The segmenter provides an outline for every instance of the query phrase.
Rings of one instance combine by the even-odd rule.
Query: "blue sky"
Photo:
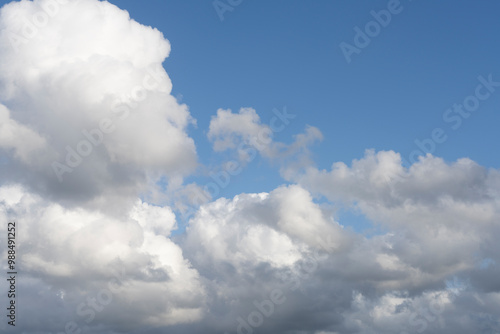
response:
[[[496,94],[481,104],[480,108],[455,131],[441,118],[445,110],[474,92],[478,75],[498,77],[499,35],[490,32],[499,31],[500,25],[497,15],[500,4],[494,2],[466,3],[458,7],[455,2],[401,1],[402,11],[358,54],[353,54],[351,64],[347,63],[339,46],[342,41],[353,44],[355,26],[363,27],[373,19],[369,11],[387,9],[387,1],[334,2],[330,1],[244,1],[232,11],[225,12],[221,22],[211,1],[150,1],[146,2],[120,1],[117,5],[128,10],[133,19],[159,29],[171,43],[172,50],[164,65],[173,82],[173,95],[180,94],[199,124],[190,132],[197,142],[201,161],[207,163],[214,156],[204,137],[210,118],[218,108],[230,108],[235,112],[241,107],[254,107],[265,123],[274,108],[286,107],[298,115],[291,126],[278,136],[281,141],[291,141],[291,135],[302,130],[305,124],[316,126],[324,133],[324,141],[314,147],[315,160],[320,168],[327,168],[335,161],[350,161],[361,157],[365,149],[393,150],[407,156],[415,147],[414,140],[428,138],[434,128],[441,127],[449,133],[448,140],[436,148],[435,154],[449,161],[466,156],[485,166],[499,167],[499,157],[491,154],[500,138],[500,132],[496,131],[499,121],[500,94]],[[273,187],[280,181],[271,168],[258,164],[246,172],[245,189],[256,189],[262,186]],[[264,182],[254,182],[265,176]],[[236,188],[230,194],[239,192]]]
[[[211,1],[120,1],[117,5],[129,11],[132,18],[144,24],[158,28],[172,44],[172,52],[163,64],[173,82],[173,95],[182,97],[182,102],[187,104],[198,125],[188,131],[196,141],[200,162],[209,165],[217,162],[222,156],[214,152],[205,137],[211,117],[218,108],[229,108],[236,112],[242,107],[254,107],[265,124],[272,116],[272,109],[285,106],[298,117],[274,139],[290,143],[294,134],[301,132],[306,124],[319,127],[325,139],[311,148],[314,162],[321,169],[329,169],[332,163],[338,161],[350,162],[363,156],[365,149],[394,150],[408,161],[411,152],[418,148],[414,141],[430,138],[433,128],[443,128],[448,140],[437,145],[433,154],[451,162],[466,156],[486,167],[500,167],[499,156],[493,153],[500,138],[497,128],[500,121],[500,94],[493,94],[455,131],[443,119],[443,112],[473,93],[478,83],[477,77],[491,74],[500,81],[498,62],[500,58],[499,37],[494,31],[499,31],[498,11],[500,4],[494,2],[457,4],[450,2],[400,1],[400,10],[370,43],[348,63],[339,45],[344,42],[354,45],[354,26],[364,29],[367,23],[374,20],[370,12],[387,9],[388,1],[335,2],[331,1],[243,1],[231,11],[224,12],[222,22]],[[280,176],[276,165],[257,159],[219,193],[226,198],[243,192],[269,191],[285,182]],[[211,181],[199,174],[191,179],[201,184]]]

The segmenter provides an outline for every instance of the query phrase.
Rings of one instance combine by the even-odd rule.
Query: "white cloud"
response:
[[[59,200],[82,202],[84,198],[95,206],[103,205],[103,197],[114,194],[116,202],[120,197],[132,199],[143,190],[149,179],[156,180],[163,176],[188,175],[197,165],[194,141],[186,135],[186,129],[193,121],[186,105],[181,105],[170,95],[172,84],[161,64],[170,52],[170,44],[158,30],[144,26],[129,18],[128,13],[107,2],[88,0],[61,2],[39,0],[10,3],[1,9],[0,24],[4,32],[0,38],[0,76],[2,101],[9,111],[2,107],[0,116],[5,122],[2,128],[2,147],[10,157],[8,162],[9,180],[20,180],[33,189]],[[30,22],[40,16],[47,7],[53,8],[44,25],[30,29]],[[20,44],[12,45],[12,33],[23,38]],[[25,138],[24,143],[14,143],[11,138]]]
[[[294,179],[305,188],[317,194],[323,195],[333,202],[343,202],[362,212],[372,221],[377,222],[385,229],[391,231],[391,255],[378,258],[379,262],[387,268],[406,264],[429,278],[440,280],[453,273],[472,269],[478,265],[478,261],[488,258],[498,250],[491,238],[499,233],[497,221],[500,210],[498,196],[499,174],[497,170],[488,170],[467,159],[461,159],[448,165],[441,159],[428,155],[407,169],[401,166],[400,155],[393,152],[378,152],[368,151],[363,159],[353,161],[350,167],[341,162],[333,163],[331,171],[320,170],[310,167],[301,174],[295,174]]]
[[[222,199],[202,206],[190,223],[183,249],[201,273],[214,296],[212,307],[222,313],[219,317],[208,317],[205,321],[220,321],[236,328],[238,314],[244,316],[252,311],[251,301],[267,298],[266,291],[277,286],[287,292],[287,301],[279,316],[269,320],[264,332],[276,332],[277,323],[288,323],[281,330],[297,329],[296,314],[306,315],[304,333],[313,333],[314,329],[327,331],[366,333],[413,331],[423,328],[433,331],[468,333],[479,326],[495,329],[496,299],[500,286],[492,281],[498,270],[498,247],[495,241],[500,232],[498,225],[498,171],[486,169],[465,158],[449,164],[439,158],[428,156],[408,169],[403,167],[398,153],[368,151],[365,157],[349,165],[335,162],[331,171],[320,171],[309,166],[301,175],[297,169],[292,175],[300,185],[280,187],[269,193],[237,195],[233,200]],[[326,196],[335,205],[341,203],[361,212],[382,226],[383,234],[368,238],[344,230],[313,201],[309,191]],[[311,274],[304,272],[304,266],[312,249],[318,246],[316,236],[333,235],[329,256],[317,261]],[[283,255],[286,247],[276,247],[279,234],[291,240],[296,255],[288,260]],[[287,281],[299,290],[288,290],[275,278],[291,276]],[[458,290],[446,283],[457,278],[463,283]],[[258,234],[256,230],[266,232],[259,237],[260,242],[246,242]],[[459,317],[465,317],[463,329],[454,325]],[[324,317],[314,318],[318,303]],[[329,325],[319,328],[313,327],[323,321]],[[341,312],[343,320],[336,318],[337,312]],[[439,312],[428,314],[433,308]]]
[[[265,262],[277,267],[290,266],[303,257],[303,253],[316,249],[321,249],[328,245],[328,250],[333,251],[341,246],[346,236],[340,226],[335,221],[326,219],[318,205],[313,203],[308,192],[297,186],[279,187],[271,193],[251,194],[242,194],[237,196],[232,200],[222,198],[214,202],[202,206],[190,223],[188,229],[187,246],[193,250],[198,258],[197,262],[205,264],[212,263],[230,262],[237,268],[248,263],[255,265]]]
[[[268,124],[262,124],[260,117],[253,108],[241,108],[237,114],[234,113],[230,110],[219,109],[215,117],[213,115],[209,126],[208,139],[213,142],[213,149],[217,152],[232,150],[236,151],[240,160],[249,162],[254,159],[256,153],[270,159],[285,159],[299,154],[308,155],[307,147],[323,138],[319,129],[311,126],[306,126],[305,132],[295,136],[295,141],[289,145],[274,140],[275,134],[284,130],[297,115],[288,112],[285,106],[281,112],[274,108],[272,117]]]
[[[127,279],[115,304],[110,304],[98,319],[112,328],[135,328],[129,323],[120,326],[128,312],[138,312],[139,319],[147,326],[163,328],[175,322],[189,323],[175,328],[179,334],[206,329],[213,333],[236,330],[238,317],[246,317],[256,309],[254,302],[268,300],[272,289],[281,289],[286,299],[259,330],[266,334],[301,328],[306,332],[400,333],[425,327],[430,331],[451,330],[466,334],[482,324],[495,328],[494,322],[480,317],[498,314],[498,245],[495,241],[500,232],[495,221],[498,200],[493,196],[497,171],[488,171],[468,161],[446,164],[432,156],[407,170],[404,178],[388,178],[389,185],[380,183],[375,175],[387,175],[383,166],[396,171],[397,154],[383,152],[367,156],[341,172],[326,194],[338,201],[352,202],[369,217],[374,217],[389,231],[368,239],[340,226],[312,197],[306,188],[315,183],[305,183],[312,174],[303,175],[302,184],[279,187],[269,193],[241,194],[231,199],[221,199],[202,205],[190,222],[186,233],[176,245],[168,236],[176,225],[172,210],[137,201],[125,219],[118,220],[98,212],[81,209],[69,210],[30,194],[18,187],[1,187],[0,194],[3,198],[3,220],[14,214],[31,227],[22,241],[26,246],[23,258],[28,275],[39,280],[30,286],[41,290],[50,285],[61,288],[44,292],[46,300],[84,300],[85,293],[95,296],[117,265],[125,270]],[[446,179],[450,173],[461,175],[463,168],[477,169],[477,173],[463,173],[479,181],[468,193],[452,187],[436,195],[436,190],[409,190],[422,184],[413,178],[424,177],[418,170],[425,167]],[[348,192],[345,197],[333,187],[338,182],[360,182],[371,178],[372,189]],[[125,306],[137,300],[148,300],[151,306],[143,310]],[[466,317],[462,329],[453,325],[459,317]],[[421,312],[432,307],[440,312],[428,315]],[[404,190],[407,197],[392,196]],[[448,201],[428,200],[434,196]],[[492,206],[485,211],[481,205]],[[461,184],[472,182],[465,178]],[[482,266],[487,257],[489,265]],[[316,184],[327,184],[327,179]]]
[[[252,139],[254,140],[261,139],[265,145],[265,143],[269,144],[272,139],[270,136],[272,132],[270,128],[262,124],[259,116],[253,108],[241,108],[237,114],[233,114],[231,110],[217,109],[217,115],[212,117],[209,127],[208,138],[213,141],[213,146],[215,151],[223,151],[227,149],[236,149],[239,143],[238,137],[242,137],[243,141],[250,143]]]
[[[198,273],[184,257],[181,248],[168,238],[175,225],[175,217],[169,208],[153,206],[138,200],[124,219],[119,220],[96,211],[81,209],[67,209],[28,192],[19,186],[0,186],[0,216],[4,222],[16,217],[18,236],[18,260],[24,278],[37,280],[38,291],[57,285],[58,290],[49,290],[47,296],[38,295],[47,303],[42,309],[30,309],[31,318],[38,323],[39,328],[58,332],[64,329],[64,323],[71,320],[87,326],[88,310],[85,306],[78,313],[78,305],[99,294],[102,289],[111,291],[113,302],[97,304],[104,309],[96,314],[96,320],[91,320],[88,325],[92,327],[102,323],[119,329],[121,323],[127,328],[142,326],[156,327],[201,320],[205,307],[205,292]],[[64,322],[50,324],[61,303],[65,309],[74,310]],[[28,296],[20,293],[19,304],[29,304]],[[6,225],[1,225],[0,232],[6,236]],[[2,259],[6,259],[5,248],[2,252]],[[110,281],[115,287],[110,290]],[[55,305],[51,298],[58,300]],[[118,273],[118,279],[113,278]]]

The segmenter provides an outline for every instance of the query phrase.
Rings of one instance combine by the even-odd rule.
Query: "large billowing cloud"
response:
[[[87,326],[94,328],[104,327],[114,330],[127,330],[144,326],[158,327],[180,323],[198,321],[202,318],[205,307],[205,292],[198,273],[184,257],[182,249],[168,237],[176,227],[175,216],[169,208],[153,206],[138,200],[123,219],[115,219],[96,211],[81,209],[68,209],[32,194],[18,186],[0,186],[0,220],[7,221],[16,216],[17,225],[18,261],[22,277],[20,281],[18,302],[24,314],[30,314],[28,322],[19,320],[19,326],[28,331],[44,330],[58,332],[63,331],[66,323],[74,321],[81,328]],[[1,224],[0,232],[6,236],[6,224]],[[4,279],[0,287],[7,289]]]
[[[317,204],[313,203],[310,194],[300,187],[296,186],[278,188],[271,193],[251,194],[242,194],[237,196],[232,200],[222,198],[212,203],[202,206],[190,223],[188,230],[187,246],[193,253],[200,265],[207,266],[223,262],[237,267],[247,264],[255,266],[261,263],[268,263],[274,267],[292,266],[295,262],[299,260],[304,252],[326,248],[332,251],[345,247],[345,233],[338,224],[326,216]]]
[[[347,203],[355,201],[355,207],[382,225],[384,232],[369,239],[334,221],[330,207],[316,204],[307,188],[314,184],[305,181],[316,175],[314,169],[299,177],[301,185],[282,186],[269,193],[241,194],[231,199],[222,198],[202,206],[192,219],[185,235],[173,243],[170,235],[175,226],[175,219],[169,207],[156,207],[139,200],[132,206],[125,219],[117,220],[97,211],[65,209],[15,186],[0,188],[1,218],[17,217],[26,231],[20,241],[24,248],[20,254],[27,280],[21,288],[39,296],[37,300],[53,306],[30,320],[27,330],[34,328],[52,329],[71,320],[96,332],[108,333],[117,330],[139,333],[137,322],[148,329],[157,328],[157,332],[187,333],[204,331],[210,333],[343,333],[406,333],[418,332],[467,333],[481,329],[494,333],[498,328],[500,286],[497,279],[499,255],[496,237],[500,235],[497,222],[498,196],[494,190],[498,171],[485,169],[465,159],[450,165],[430,156],[406,170],[402,167],[403,176],[389,178],[379,186],[390,192],[406,191],[394,202],[382,196],[369,196],[366,190],[334,194],[332,189],[345,178],[368,180],[393,162],[398,165],[398,155],[391,152],[369,152],[366,157],[346,167],[327,189],[332,193],[324,193]],[[477,169],[477,173],[468,172],[459,183],[472,185],[469,194],[454,191],[452,184],[438,196],[434,187],[422,187],[422,182],[414,182],[423,167],[444,185],[450,173],[457,179],[464,168]],[[94,297],[101,300],[102,312],[91,312],[90,303]],[[111,290],[113,301],[107,304],[106,290]],[[36,303],[27,312],[34,312],[42,306]],[[431,200],[433,196],[445,197],[447,201]],[[134,324],[125,320],[132,313]],[[325,172],[324,176],[330,178],[334,172]]]
[[[366,156],[349,167],[341,163],[334,164],[332,172],[310,170],[296,178],[303,186],[281,187],[270,193],[237,195],[233,200],[222,199],[203,206],[191,222],[183,248],[201,274],[211,294],[211,312],[204,321],[221,330],[246,333],[245,326],[263,333],[379,333],[423,332],[468,333],[480,328],[499,329],[497,324],[500,287],[495,281],[500,259],[496,239],[500,234],[498,219],[497,170],[489,171],[466,159],[449,164],[431,156],[424,158],[408,170],[401,166],[399,155],[392,152],[368,152]],[[329,197],[335,203],[341,201],[364,214],[382,226],[383,233],[368,239],[342,227],[331,219],[330,213],[313,202],[311,195],[304,187]],[[287,300],[282,304],[274,303],[272,316],[260,318],[253,312],[259,311],[258,305],[271,298],[273,288],[282,292]],[[459,318],[463,326],[455,326]]]
[[[342,202],[365,215],[387,232],[382,236],[386,245],[383,254],[374,255],[373,259],[381,265],[385,276],[391,272],[400,273],[394,278],[381,280],[378,285],[386,291],[380,299],[365,299],[362,294],[357,295],[357,306],[367,309],[349,314],[362,318],[361,332],[371,333],[374,327],[383,332],[396,333],[401,330],[421,332],[431,327],[444,333],[452,332],[467,333],[483,327],[493,332],[498,331],[498,312],[496,308],[500,299],[500,285],[493,283],[491,279],[498,273],[499,247],[496,241],[500,235],[499,213],[500,209],[499,195],[500,175],[498,170],[485,168],[466,158],[447,164],[443,159],[427,155],[408,168],[402,167],[400,155],[391,151],[376,152],[368,150],[364,158],[354,161],[350,167],[341,162],[334,163],[330,171],[309,167],[299,173],[290,174],[292,179],[316,194],[324,196],[334,203]],[[442,300],[449,300],[432,314],[425,315],[423,309],[429,311],[431,291]],[[462,326],[454,325],[458,318],[463,318]],[[398,320],[401,316],[405,320],[398,326]],[[400,295],[394,295],[394,291],[399,291]]]
[[[170,44],[158,30],[144,26],[130,19],[128,13],[107,2],[89,0],[71,1],[40,0],[10,3],[2,8],[0,16],[0,27],[3,33],[0,39],[0,84],[2,132],[0,148],[8,159],[5,169],[9,179],[20,182],[37,191],[66,202],[87,200],[102,206],[106,196],[132,198],[143,189],[148,180],[153,182],[162,176],[184,175],[196,167],[196,153],[194,143],[185,132],[187,126],[193,122],[186,106],[178,103],[170,94],[172,83],[161,65],[170,52]]]

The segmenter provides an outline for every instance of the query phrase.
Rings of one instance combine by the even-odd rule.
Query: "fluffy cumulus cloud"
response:
[[[308,314],[318,292],[314,284],[322,279],[317,275],[319,268],[326,265],[328,257],[345,253],[355,238],[351,233],[346,231],[317,205],[306,190],[298,186],[282,186],[269,193],[241,194],[230,200],[223,198],[202,206],[191,222],[182,244],[187,256],[199,271],[209,292],[210,310],[205,320],[210,326],[209,333],[220,331],[243,332],[257,328],[264,332],[277,332],[310,326],[314,319],[292,319],[298,313]],[[336,305],[342,301],[333,300],[328,302]],[[333,290],[340,293],[337,285]],[[330,288],[325,293],[333,293]]]
[[[497,170],[487,170],[466,159],[449,165],[429,155],[408,170],[401,166],[399,155],[392,152],[368,152],[363,159],[353,162],[352,167],[339,163],[329,172],[312,169],[297,177],[302,186],[280,187],[270,193],[237,195],[233,200],[222,199],[203,206],[191,222],[183,247],[187,256],[199,270],[210,293],[211,312],[205,320],[221,330],[246,333],[249,328],[264,333],[318,333],[326,330],[330,333],[351,332],[355,333],[450,332],[466,333],[482,328],[491,332],[498,331],[498,300],[500,286],[493,281],[498,269],[498,247],[495,240],[500,233],[498,219]],[[333,203],[343,201],[381,225],[383,233],[367,238],[345,228],[332,220],[328,209],[315,204],[311,195],[305,188],[332,198]],[[273,291],[283,293],[285,302],[269,304]],[[432,173],[436,179],[426,185],[422,179]],[[456,185],[457,180],[471,190],[463,192]],[[434,185],[441,181],[440,194]],[[266,310],[273,315],[266,318]],[[265,304],[269,309],[258,308]]]
[[[132,196],[150,180],[155,180],[164,175],[183,175],[196,167],[196,152],[193,140],[187,136],[186,129],[193,121],[186,105],[179,104],[170,93],[172,86],[170,79],[161,65],[170,52],[170,44],[158,30],[142,25],[129,18],[128,13],[107,2],[87,0],[71,1],[40,0],[15,2],[5,5],[0,12],[0,27],[3,33],[0,39],[0,94],[2,103],[0,107],[2,154],[8,159],[7,170],[10,179],[21,182],[38,192],[44,192],[55,199],[78,202],[85,200],[100,205],[104,196]]]
[[[124,219],[116,219],[97,211],[82,209],[68,209],[28,192],[20,186],[2,186],[0,190],[0,217],[4,222],[15,216],[18,223],[18,257],[22,266],[22,285],[19,289],[33,292],[20,295],[18,302],[24,314],[30,314],[29,320],[21,326],[28,331],[41,330],[59,332],[64,331],[66,324],[74,321],[80,327],[98,328],[102,326],[115,330],[127,330],[144,326],[156,327],[201,320],[204,310],[205,292],[198,273],[184,256],[182,249],[168,237],[175,227],[175,216],[169,208],[153,206],[139,200],[132,206]],[[2,234],[6,234],[6,226],[2,226]],[[7,288],[4,281],[1,288]]]
[[[200,265],[213,266],[223,263],[232,265],[236,269],[243,269],[245,265],[256,266],[262,263],[267,263],[276,268],[291,266],[301,258],[304,253],[308,251],[326,249],[333,251],[341,248],[345,240],[344,232],[338,223],[328,218],[317,204],[313,203],[310,194],[299,186],[279,187],[271,193],[249,194],[241,194],[230,200],[223,198],[203,206],[192,220],[188,229],[186,245],[193,252],[193,256]]]
[[[496,240],[500,234],[499,215],[499,171],[485,168],[466,158],[448,164],[440,158],[428,155],[408,168],[402,167],[400,155],[391,151],[375,152],[369,149],[363,159],[353,161],[351,167],[341,162],[334,163],[329,171],[310,167],[292,176],[294,180],[314,193],[337,203],[341,202],[362,213],[386,232],[383,236],[387,245],[384,253],[372,256],[385,272],[399,272],[398,278],[380,281],[379,286],[387,290],[383,298],[367,302],[362,295],[358,295],[358,305],[368,306],[370,316],[363,320],[364,325],[370,318],[370,325],[364,331],[370,333],[371,328],[397,328],[391,316],[408,313],[406,324],[408,328],[422,330],[433,327],[442,331],[447,330],[466,333],[482,326],[493,332],[498,331],[498,313],[495,309],[500,286],[490,282],[498,270],[499,254]],[[426,315],[416,306],[429,296],[430,290],[451,300],[448,307],[436,307],[441,311]],[[372,316],[374,311],[395,296],[392,291],[411,293],[395,305],[383,323],[375,324],[376,318]],[[464,327],[455,326],[453,320],[463,316]]]
[[[321,171],[311,167],[293,175],[298,185],[280,187],[269,193],[239,195],[231,200],[223,199],[202,206],[190,224],[183,245],[186,255],[200,272],[209,292],[210,311],[204,321],[217,331],[245,333],[255,330],[264,333],[405,333],[418,332],[467,333],[480,330],[493,333],[499,331],[498,310],[500,287],[495,279],[498,272],[499,252],[496,240],[500,234],[498,184],[499,171],[485,169],[467,158],[450,163],[429,155],[408,168],[403,167],[398,153],[367,151],[365,157],[348,165],[336,162],[330,171]],[[311,194],[328,198],[331,203],[349,207],[362,213],[381,228],[380,234],[367,238],[333,221],[329,207],[316,204]],[[279,293],[284,299],[272,299],[273,293]]]
[[[208,198],[195,210],[184,231],[179,231],[173,208],[157,204],[176,201],[201,188],[195,182],[185,187],[184,180],[198,165],[195,143],[186,133],[193,120],[188,109],[171,95],[172,84],[162,65],[171,47],[160,31],[131,20],[128,13],[105,1],[36,0],[9,3],[0,10],[0,154],[2,159],[0,189],[0,220],[18,223],[18,261],[22,279],[18,281],[19,328],[24,333],[174,333],[285,333],[289,334],[388,333],[500,333],[500,245],[500,170],[485,168],[466,158],[451,162],[429,155],[408,167],[403,166],[398,152],[368,150],[363,157],[350,163],[336,162],[327,171],[314,167],[308,147],[323,137],[319,129],[309,126],[289,144],[275,141],[274,134],[283,130],[297,116],[286,110],[276,110],[266,125],[254,109],[218,110],[211,120],[207,134],[216,155],[226,151],[238,154],[239,164],[259,155],[280,163],[285,184],[265,193],[243,193],[230,198]],[[354,229],[341,210],[350,210],[362,215],[378,229],[376,234],[367,236]],[[7,260],[7,247],[1,247],[2,263]],[[6,235],[7,224],[0,224],[0,235]],[[7,291],[7,280],[2,280],[0,290]]]
[[[354,161],[350,168],[342,162],[333,164],[331,171],[320,171],[314,168],[309,168],[302,174],[296,176],[296,181],[312,191],[325,196],[333,201],[341,201],[352,204],[373,221],[379,222],[381,226],[404,235],[417,243],[412,251],[405,255],[417,261],[419,253],[423,255],[430,251],[440,255],[420,264],[426,268],[445,272],[449,270],[471,268],[478,262],[495,255],[497,249],[494,239],[498,232],[499,195],[500,173],[496,170],[489,170],[466,158],[448,164],[441,159],[430,155],[423,157],[408,169],[402,167],[399,154],[392,152],[378,152],[368,151],[363,159]],[[437,258],[443,262],[436,262]]]
[[[284,159],[292,157],[297,160],[305,162],[309,155],[308,147],[323,138],[321,131],[315,127],[307,125],[304,133],[296,134],[294,142],[288,145],[284,143],[275,141],[274,136],[285,129],[296,117],[297,115],[290,113],[285,106],[283,110],[273,109],[273,115],[267,124],[263,124],[255,109],[251,108],[241,108],[238,113],[234,113],[230,110],[219,109],[216,115],[212,117],[209,127],[208,138],[213,144],[214,151],[219,152],[228,150],[235,151],[241,161],[248,162],[252,160],[257,153],[269,159]]]

